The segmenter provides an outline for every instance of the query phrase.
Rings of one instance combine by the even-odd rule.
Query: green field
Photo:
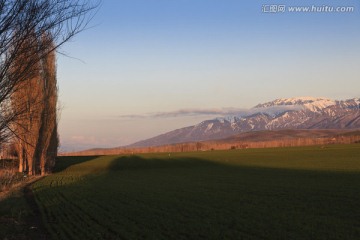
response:
[[[57,172],[35,183],[32,187],[44,221],[50,235],[55,239],[360,239],[360,144],[353,145],[336,145],[323,148],[314,147],[265,149],[255,149],[220,151],[185,153],[148,154],[132,156],[73,157],[61,157],[57,164]]]

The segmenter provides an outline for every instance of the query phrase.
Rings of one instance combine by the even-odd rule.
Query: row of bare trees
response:
[[[57,85],[56,76],[55,53],[56,52],[52,51],[43,56],[41,60],[37,64],[33,66],[32,75],[29,79],[20,83],[16,86],[17,90],[11,97],[11,108],[17,112],[17,117],[11,124],[15,137],[19,162],[19,171],[27,172],[30,176],[40,172],[42,175],[51,170],[54,165],[58,147],[57,124]],[[46,51],[46,47],[51,47],[54,45],[42,46],[44,42],[51,41],[51,36],[45,35],[38,41],[31,41],[35,44],[39,44],[33,48],[38,48]],[[17,60],[21,66],[24,57],[19,56]],[[24,44],[32,44],[27,42]]]
[[[194,142],[182,143],[167,145],[150,147],[130,148],[124,148],[96,150],[91,150],[69,153],[63,153],[62,156],[86,156],[105,155],[128,154],[151,153],[188,152],[202,151],[221,150],[243,149],[252,148],[268,148],[287,147],[310,146],[318,145],[319,146],[323,146],[333,144],[349,144],[360,143],[360,133],[355,131],[353,135],[336,136],[332,137],[312,138],[311,137],[292,139],[283,139],[263,141],[214,141]]]
[[[56,51],[61,46],[86,27],[91,17],[90,12],[98,6],[90,1],[82,0],[0,0],[0,143],[13,142],[16,146],[19,162],[19,171],[27,173],[31,175],[50,172],[55,162],[59,140],[57,130],[57,104]]]

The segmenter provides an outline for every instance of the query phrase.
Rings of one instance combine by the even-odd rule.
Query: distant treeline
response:
[[[223,140],[215,141],[193,142],[167,145],[150,147],[132,148],[123,148],[103,149],[89,150],[78,152],[62,153],[63,156],[67,156],[106,155],[127,154],[172,152],[183,152],[204,151],[221,150],[236,149],[259,148],[293,147],[302,146],[320,145],[339,144],[347,144],[360,143],[360,135],[352,135],[348,136],[323,137],[311,138],[281,139],[267,141],[227,141]]]

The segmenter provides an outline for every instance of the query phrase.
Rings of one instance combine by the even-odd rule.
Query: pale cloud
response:
[[[272,114],[276,114],[287,111],[298,110],[302,108],[302,106],[294,105],[288,105],[290,106],[284,105],[286,106],[278,106],[259,108],[252,108],[248,109],[240,108],[220,108],[198,109],[182,109],[174,111],[139,114],[121,115],[117,118],[125,119],[129,119],[152,118],[164,118],[183,117],[206,116],[215,116],[219,117],[232,116],[245,117],[254,114],[259,113]]]
[[[223,116],[236,114],[240,112],[246,111],[245,109],[229,108],[215,108],[211,109],[182,109],[174,111],[163,112],[159,112],[140,114],[120,115],[117,117],[122,118],[130,118],[128,119],[137,118],[164,118],[181,117],[185,117],[190,116],[188,117],[199,116]]]

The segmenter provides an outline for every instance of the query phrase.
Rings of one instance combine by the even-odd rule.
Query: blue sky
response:
[[[249,108],[259,103],[285,97],[306,96],[326,97],[336,99],[359,97],[360,55],[360,1],[331,1],[282,1],[178,0],[103,0],[101,7],[91,23],[91,27],[80,34],[60,50],[74,58],[58,55],[58,77],[62,110],[60,125],[60,133],[63,149],[72,150],[98,146],[103,147],[119,146],[160,134],[173,129],[191,125],[216,116],[200,114],[208,109]],[[353,6],[355,10],[351,13],[263,13],[262,6],[272,4],[290,6]],[[198,110],[199,114],[155,117],[156,113],[175,112],[186,109]]]

